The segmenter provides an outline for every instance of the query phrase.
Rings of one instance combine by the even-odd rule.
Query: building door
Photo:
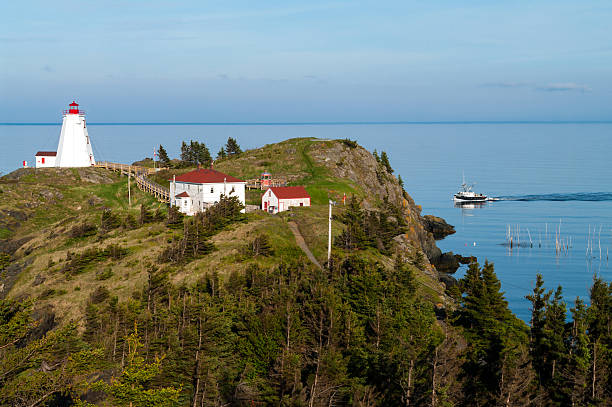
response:
[[[268,202],[266,201],[264,201],[264,211],[267,211],[268,207]]]

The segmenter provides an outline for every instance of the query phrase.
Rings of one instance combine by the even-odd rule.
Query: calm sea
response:
[[[563,286],[566,300],[573,301],[576,296],[587,297],[594,273],[608,281],[612,280],[612,269],[607,256],[612,254],[612,166],[609,159],[612,148],[612,123],[431,123],[427,124],[211,125],[88,125],[96,159],[129,163],[152,155],[153,146],[162,143],[171,156],[177,156],[181,140],[203,140],[214,154],[230,135],[237,139],[243,148],[252,148],[294,137],[352,138],[370,150],[386,151],[396,172],[402,175],[407,190],[423,209],[423,213],[441,216],[456,227],[457,233],[438,243],[441,249],[493,262],[512,309],[521,318],[529,320],[529,305],[524,297],[532,290],[537,272],[543,274],[547,287]],[[36,150],[55,150],[60,131],[60,125],[0,125],[0,134],[4,147],[0,152],[0,171],[7,172],[19,167],[23,159],[32,162]],[[451,199],[461,183],[462,175],[476,184],[475,191],[504,199],[478,208],[455,208]],[[509,227],[515,241],[520,238],[521,247],[510,248],[505,244]]]

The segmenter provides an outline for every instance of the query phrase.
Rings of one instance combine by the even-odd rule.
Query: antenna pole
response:
[[[128,204],[130,208],[131,206],[131,181],[130,183],[131,177],[131,166],[129,166],[128,169]]]
[[[332,223],[332,202],[333,201],[329,200],[329,208],[328,229],[328,254],[327,258],[328,262],[328,268],[330,267],[331,251],[331,247],[332,237],[331,239],[332,233],[332,227],[331,229]]]

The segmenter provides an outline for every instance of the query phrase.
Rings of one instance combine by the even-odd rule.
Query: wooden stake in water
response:
[[[529,229],[527,227],[527,231],[530,242],[530,247],[533,247],[533,243],[531,237]]]

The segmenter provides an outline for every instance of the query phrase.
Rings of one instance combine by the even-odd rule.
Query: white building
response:
[[[56,161],[56,151],[40,151],[36,153],[35,158],[36,168],[55,167]]]
[[[55,167],[88,167],[94,165],[95,163],[91,142],[88,135],[85,118],[85,112],[79,109],[79,105],[74,101],[69,105],[69,109],[63,112],[63,120],[57,152],[55,163]]]
[[[310,206],[310,196],[303,186],[290,186],[288,187],[271,187],[266,191],[262,197],[262,209],[267,212],[272,213],[277,213],[287,210],[293,206]]]
[[[188,215],[193,215],[198,212],[206,209],[220,200],[221,194],[229,197],[236,196],[242,205],[245,205],[245,188],[246,182],[234,177],[212,169],[198,169],[181,175],[176,176],[171,180],[170,189],[170,195],[173,199],[170,205],[179,207],[179,211]]]

